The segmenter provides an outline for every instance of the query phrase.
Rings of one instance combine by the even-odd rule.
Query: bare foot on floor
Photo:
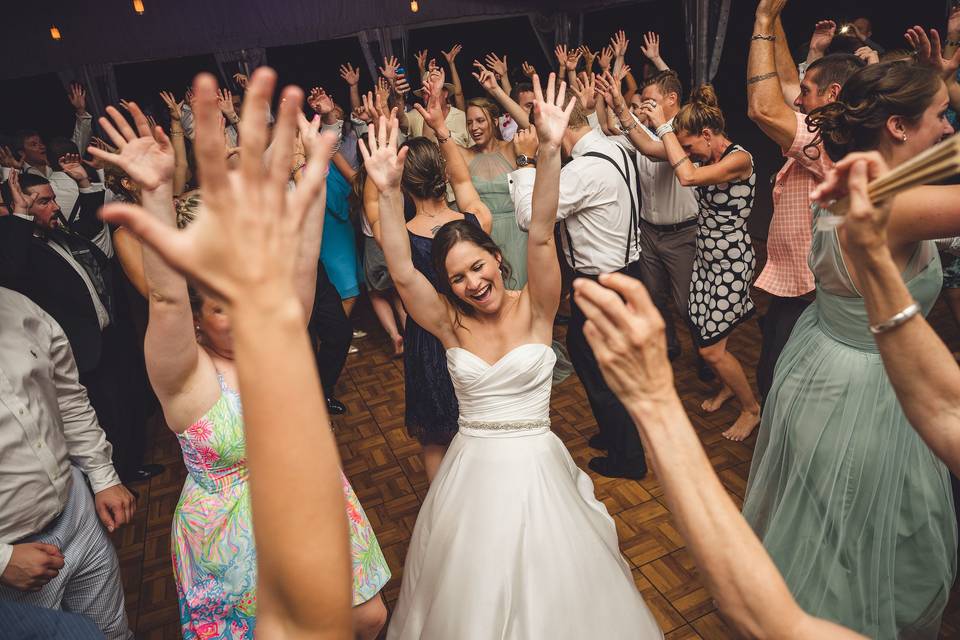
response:
[[[402,335],[398,335],[393,339],[394,349],[394,357],[399,357],[403,355],[404,351],[404,341]]]
[[[728,386],[724,385],[717,395],[702,402],[701,407],[706,412],[711,413],[718,410],[734,395],[732,390]]]
[[[743,410],[734,424],[728,429],[722,433],[722,436],[730,440],[739,442],[745,440],[750,435],[760,422],[760,412],[754,413],[749,411]]]

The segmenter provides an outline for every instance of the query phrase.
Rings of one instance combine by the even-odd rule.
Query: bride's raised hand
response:
[[[296,87],[285,88],[280,104],[268,165],[262,160],[269,141],[268,116],[270,100],[277,80],[274,70],[260,66],[250,80],[245,96],[240,125],[241,156],[237,170],[228,170],[223,147],[215,77],[201,73],[195,80],[196,153],[199,179],[204,199],[204,211],[187,229],[178,232],[169,221],[160,221],[138,206],[124,204],[108,204],[101,213],[106,220],[128,227],[175,269],[189,277],[230,306],[244,299],[296,300],[294,282],[302,224],[307,210],[320,192],[327,167],[321,148],[323,137],[305,141],[311,159],[294,191],[287,193],[298,111],[303,102],[303,91]],[[128,144],[129,135],[115,142]]]
[[[367,142],[360,140],[360,148],[367,174],[381,192],[393,191],[399,188],[408,147],[398,150],[397,146],[399,126],[395,107],[391,112],[389,120],[381,115],[376,126],[371,125],[368,130]]]
[[[571,97],[565,108],[564,103],[566,96],[566,82],[561,80],[559,87],[555,87],[556,79],[556,73],[550,73],[545,94],[541,88],[539,76],[535,74],[532,79],[533,88],[535,97],[534,110],[537,134],[541,148],[547,147],[558,148],[565,132],[576,101],[576,97]]]

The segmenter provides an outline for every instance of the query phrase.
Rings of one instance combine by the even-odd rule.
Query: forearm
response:
[[[173,195],[178,196],[182,194],[186,187],[188,167],[187,152],[184,137],[184,132],[181,124],[179,120],[172,120],[170,137],[174,152],[175,162],[173,181]]]
[[[519,129],[530,129],[529,115],[520,105],[511,98],[509,94],[500,87],[496,87],[489,93],[504,109],[513,119],[517,124]]]
[[[787,104],[782,85],[786,84],[781,74],[786,72],[778,69],[781,65],[776,56],[774,42],[763,39],[751,39],[747,70],[747,83],[748,115],[764,132],[785,151],[790,148],[796,135],[796,112]],[[753,29],[759,35],[769,35],[774,28],[774,22],[758,16]],[[789,58],[790,68],[797,73]]]
[[[954,473],[960,472],[960,370],[953,355],[923,316],[919,314],[899,327],[875,336],[888,376],[908,420],[938,457],[945,461]],[[906,286],[888,248],[883,246],[867,250],[848,247],[848,254],[855,264],[870,324],[878,324],[886,321],[913,303],[913,298]]]
[[[512,86],[508,76],[508,74],[502,74],[499,79],[500,88],[501,87],[505,94],[509,95],[512,90]]]
[[[454,102],[456,107],[462,111],[466,111],[466,105],[463,93],[460,79],[455,62],[450,60],[449,64],[450,72],[450,79],[451,83],[454,87]]]
[[[92,134],[92,117],[88,112],[84,111],[76,114],[75,128],[73,133],[72,140],[76,145],[80,154],[85,154]]]
[[[298,254],[294,285],[305,315],[309,319],[313,309],[320,256],[326,203],[326,184],[325,181],[312,205],[308,208],[301,230],[301,240]]]
[[[403,198],[399,188],[379,193],[378,211],[379,241],[385,257],[389,273],[397,286],[402,287],[410,284],[417,274],[412,261],[410,242],[403,214]]]
[[[664,61],[662,57],[656,56],[655,58],[651,58],[650,61],[659,72],[666,71],[670,69],[669,65]]]
[[[362,102],[359,90],[359,84],[351,84],[349,88],[350,99],[351,107],[351,111],[352,111],[362,106]]]
[[[529,245],[549,243],[553,241],[556,221],[556,213],[559,207],[559,177],[561,166],[559,148],[550,147],[542,145],[538,148],[537,159],[536,177],[534,181],[531,204],[531,217],[528,229],[528,241]]]
[[[251,479],[250,490],[255,535],[258,541],[258,616],[266,628],[285,628],[288,637],[327,634],[331,637],[348,638],[351,630],[349,544],[339,460],[307,332],[306,319],[299,304],[291,304],[292,292],[272,292],[247,294],[232,308],[232,329],[240,392],[244,405],[246,447]]]
[[[623,95],[625,99],[629,101],[638,90],[638,85],[632,73],[633,72],[627,72],[624,77],[624,81],[626,86]]]
[[[595,108],[598,124],[604,135],[609,136],[616,135],[610,125],[610,116],[604,98],[598,95]]]
[[[451,139],[451,133],[444,124],[436,133],[438,141],[442,138],[447,140],[438,146],[445,161],[449,177],[449,181],[453,189],[455,197],[462,211],[464,205],[479,198],[470,176],[469,169],[460,146]]]
[[[779,15],[774,22],[774,34],[776,38],[774,45],[774,61],[785,102],[792,105],[798,94],[800,81],[799,72],[790,49],[787,37],[782,24],[782,20]],[[808,63],[814,62],[808,56]],[[822,50],[818,57],[824,56]],[[755,25],[755,28],[763,25]]]
[[[771,559],[720,483],[686,414],[678,397],[674,396],[661,402],[627,403],[627,407],[644,442],[646,451],[663,489],[672,515],[708,589],[726,618],[746,637],[787,637],[782,631],[798,626],[804,615],[793,599]],[[744,565],[752,569],[743,572]]]
[[[684,151],[673,131],[663,136],[662,141],[667,161],[671,164],[677,178],[681,185],[688,186],[694,181],[697,169]]]

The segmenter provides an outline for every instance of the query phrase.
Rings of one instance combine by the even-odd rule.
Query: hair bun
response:
[[[704,84],[695,88],[691,94],[690,101],[700,106],[715,108],[719,109],[719,102],[715,90],[711,84]]]

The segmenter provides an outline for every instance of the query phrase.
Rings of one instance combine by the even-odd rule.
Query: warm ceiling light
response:
[[[139,15],[144,15],[145,9],[142,0],[133,0],[133,7],[135,11]]]
[[[61,34],[57,26],[50,26],[50,32],[51,38],[55,41],[61,41]]]
[[[410,10],[415,13],[419,11],[419,5],[417,0],[411,0],[410,5]]]

